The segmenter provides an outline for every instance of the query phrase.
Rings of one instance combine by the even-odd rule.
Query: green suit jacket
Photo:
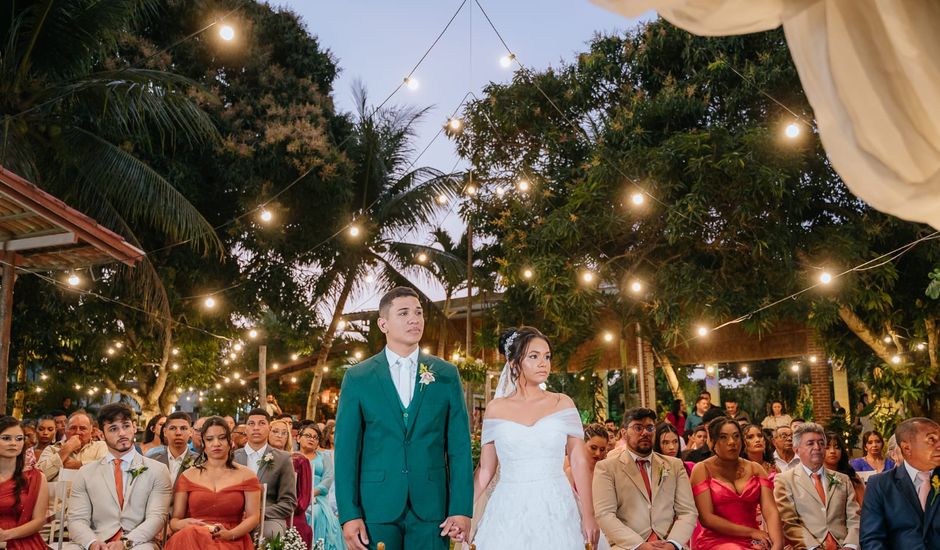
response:
[[[336,499],[341,524],[359,518],[371,523],[392,523],[399,519],[409,505],[417,517],[425,521],[440,521],[451,515],[472,516],[473,480],[469,425],[459,374],[455,366],[439,358],[420,353],[413,397],[407,410],[403,407],[393,384],[384,348],[380,353],[349,369],[344,377],[339,399],[335,435],[335,475]],[[434,382],[419,385],[421,366],[427,366],[434,375]]]

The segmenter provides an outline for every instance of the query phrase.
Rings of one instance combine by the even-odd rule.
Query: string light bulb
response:
[[[714,367],[715,366],[709,365],[707,366],[706,366],[705,370],[708,375],[712,375],[714,372],[715,371]]]
[[[358,237],[360,233],[360,229],[357,225],[353,225],[349,227],[349,232],[350,236],[354,237]]]
[[[180,366],[178,363],[173,363],[171,367],[172,369],[172,370],[176,371],[179,370]]]
[[[448,199],[446,195],[442,194],[440,194],[436,199],[439,204],[443,205],[447,203]]]
[[[895,355],[891,357],[891,362],[896,365],[901,364],[903,358],[899,355]]]
[[[272,370],[278,370],[279,368],[279,364],[275,362],[276,363],[272,363]]]
[[[70,286],[75,287],[81,284],[81,279],[77,274],[73,273],[72,273],[67,277],[67,282]]]
[[[422,253],[419,253],[417,257],[417,261],[422,264],[427,262],[428,258],[426,254]]]
[[[916,345],[916,349],[919,351],[923,351],[926,347],[926,345],[922,342],[921,342]]]
[[[258,336],[258,332],[256,329],[252,329],[248,332],[248,336],[253,339],[257,338]]]
[[[35,392],[37,393],[41,393],[43,390],[43,388],[39,386],[36,386],[35,388]]]
[[[516,58],[515,54],[509,53],[500,58],[499,63],[502,68],[510,68],[513,62]]]
[[[237,351],[241,351],[243,348],[242,344],[240,342],[236,342],[233,347],[233,348],[237,353]]]
[[[362,359],[363,355],[361,351],[355,351],[354,354],[355,359],[359,360]]]
[[[609,343],[613,341],[614,339],[614,335],[610,332],[604,332],[603,337],[604,341]]]
[[[410,76],[403,79],[404,84],[408,87],[409,90],[414,91],[418,90],[420,85],[419,81],[415,78]]]
[[[324,373],[329,372],[329,368],[328,366],[324,366],[322,369],[322,370]]]
[[[297,383],[297,378],[293,376],[290,378],[290,382],[293,383]]]
[[[477,193],[477,189],[475,185],[469,184],[466,188],[466,194],[470,196],[475,196]]]
[[[643,193],[639,192],[636,192],[631,195],[630,199],[633,205],[638,206],[642,205],[645,201],[645,197]]]
[[[523,278],[528,280],[533,278],[534,274],[533,270],[528,268],[523,270],[522,274]]]
[[[639,293],[643,290],[643,286],[641,282],[639,280],[635,280],[630,283],[630,290],[634,293]]]
[[[583,282],[589,284],[593,282],[595,278],[595,274],[591,271],[590,270],[586,270],[581,273],[581,278]]]
[[[235,32],[233,27],[227,24],[221,26],[219,30],[219,35],[223,40],[228,41],[232,41],[235,36]]]
[[[706,335],[710,332],[708,328],[704,326],[699,326],[696,330],[697,335],[701,337],[708,336]]]
[[[528,181],[524,179],[520,179],[517,184],[517,187],[520,192],[525,193],[529,191],[531,186],[529,182]]]
[[[292,361],[296,361],[299,357],[300,356],[296,353],[292,353],[294,354],[291,354],[291,359]]]
[[[784,132],[786,136],[791,139],[797,138],[800,134],[800,127],[796,122],[792,122],[786,126]]]
[[[177,356],[179,353],[179,349],[177,348],[172,348],[171,353],[173,356]]]
[[[795,373],[799,372],[800,368],[800,367],[799,363],[793,363],[791,366],[791,370]]]
[[[346,325],[346,321],[342,319],[340,319],[337,323],[337,330],[341,331],[345,329]]]
[[[638,369],[637,367],[633,367],[632,369],[631,367],[631,372],[633,375],[637,375],[638,373]]]
[[[260,220],[264,223],[270,223],[273,219],[273,215],[271,211],[263,208],[260,214]]]
[[[831,283],[833,278],[831,274],[828,272],[823,271],[825,272],[820,273],[819,280],[822,284],[827,285]]]
[[[457,117],[451,117],[448,121],[447,125],[450,130],[454,132],[458,132],[463,128],[463,123],[461,119]]]
[[[742,365],[740,369],[741,373],[746,375],[749,371],[749,367],[746,365]]]
[[[106,351],[107,354],[113,356],[116,352],[116,351],[113,347],[109,347]]]
[[[502,197],[506,194],[506,189],[502,187],[497,187],[495,191],[497,197]]]
[[[888,344],[892,343],[892,339],[890,335],[887,335],[883,337],[883,342]]]

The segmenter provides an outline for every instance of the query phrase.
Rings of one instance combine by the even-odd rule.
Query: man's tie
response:
[[[637,459],[636,462],[638,468],[643,478],[649,498],[652,500],[651,485],[649,475],[646,469],[646,465],[650,461],[647,459]]]
[[[826,496],[821,480],[821,476],[817,471],[811,474],[814,481],[816,490],[821,500],[824,505],[826,504]]]
[[[398,370],[397,374],[398,380],[399,395],[403,405],[406,409],[410,405],[411,397],[411,392],[414,382],[410,375],[410,360],[407,358],[399,358],[396,362]]]
[[[118,458],[113,459],[114,477],[118,502],[121,509],[123,509],[124,502],[123,487],[123,473],[121,467],[122,460]]]
[[[921,481],[918,491],[918,496],[923,510],[926,510],[927,499],[930,489],[930,484],[929,480],[931,472],[929,471],[921,471],[917,473],[917,478]]]

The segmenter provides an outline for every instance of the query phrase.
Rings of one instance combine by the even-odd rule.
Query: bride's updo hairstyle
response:
[[[521,362],[531,341],[535,339],[542,339],[548,344],[550,352],[552,350],[551,343],[548,338],[537,329],[529,326],[522,326],[518,328],[512,327],[507,329],[500,335],[499,346],[501,351],[510,367],[510,378],[514,385],[518,381],[521,371]]]

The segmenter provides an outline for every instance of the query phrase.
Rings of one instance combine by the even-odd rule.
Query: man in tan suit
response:
[[[626,411],[623,427],[625,431],[626,449],[610,456],[596,465],[592,486],[595,514],[600,527],[613,550],[681,550],[685,548],[696,524],[697,513],[688,476],[683,464],[680,460],[652,452],[656,418],[655,412],[644,407]]]
[[[99,413],[99,423],[109,452],[104,458],[87,464],[80,469],[73,485],[69,502],[68,527],[71,542],[65,547],[69,550],[119,550],[129,548],[141,550],[153,550],[160,547],[155,540],[161,534],[167,517],[171,496],[170,477],[166,465],[142,456],[134,449],[134,436],[136,429],[131,409],[126,404],[114,403],[102,407]]]
[[[860,510],[851,481],[845,474],[826,469],[823,464],[827,442],[823,428],[816,423],[804,423],[794,430],[793,438],[794,448],[800,459],[801,465],[776,475],[774,492],[785,534],[794,549],[801,550],[809,549],[832,550],[847,548],[858,550]]]

